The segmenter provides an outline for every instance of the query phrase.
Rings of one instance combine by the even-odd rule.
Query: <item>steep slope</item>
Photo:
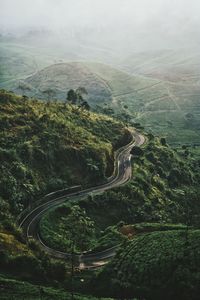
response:
[[[60,188],[78,184],[84,186],[99,181],[103,181],[106,175],[111,175],[113,166],[113,150],[121,140],[126,142],[129,138],[122,124],[109,117],[92,113],[87,111],[81,110],[76,106],[72,106],[59,103],[47,103],[20,97],[14,95],[1,90],[0,97],[0,125],[1,129],[0,138],[1,145],[0,152],[1,167],[0,178],[0,186],[1,196],[11,204],[12,208],[19,212],[21,205],[23,207],[27,205],[27,201],[31,202],[38,193],[46,192]]]
[[[131,76],[126,73],[106,65],[98,63],[74,62],[69,63],[62,63],[53,65],[48,67],[25,79],[23,83],[25,88],[24,93],[34,96],[38,96],[42,98],[49,98],[43,92],[51,88],[55,93],[52,97],[64,99],[65,101],[67,92],[71,88],[77,89],[79,86],[83,86],[87,89],[89,100],[93,106],[97,104],[110,103],[116,109],[120,109],[120,97],[124,95],[138,92],[141,89],[146,88],[158,83],[158,81],[135,76]],[[17,90],[22,93],[20,86],[16,86]]]
[[[15,276],[20,280],[26,280],[44,285],[48,284],[56,288],[64,286],[65,280],[69,286],[70,279],[69,272],[69,266],[64,262],[51,260],[32,239],[26,244],[21,233],[16,227],[16,215],[24,208],[32,204],[41,194],[65,187],[79,184],[86,186],[99,183],[104,180],[106,175],[111,175],[113,163],[113,150],[128,141],[130,137],[123,124],[107,116],[97,114],[83,110],[73,105],[67,105],[61,102],[45,102],[15,95],[2,90],[0,94],[0,140],[1,144],[0,153],[0,196],[0,265],[2,272]],[[121,251],[123,258],[121,267],[123,272],[135,257],[133,251],[129,258],[126,251],[127,239],[134,239],[129,243],[134,243],[135,231],[141,224],[136,226],[135,222],[157,222],[158,224],[147,224],[144,231],[154,227],[158,231],[165,227],[166,233],[161,235],[153,233],[155,249],[158,242],[162,243],[164,250],[169,241],[174,240],[174,248],[178,254],[176,244],[180,239],[181,253],[184,252],[182,235],[186,246],[188,231],[188,225],[199,227],[199,201],[198,197],[199,175],[199,163],[188,149],[173,151],[166,143],[165,139],[159,139],[147,133],[146,138],[147,142],[145,147],[138,152],[134,152],[133,171],[134,176],[130,182],[122,187],[97,195],[91,195],[86,199],[77,198],[76,203],[95,224],[96,236],[92,242],[95,249],[101,250],[125,241]],[[51,230],[51,236],[43,237],[48,241],[49,237],[54,243],[58,237],[58,233],[56,226],[63,222],[62,216],[67,216],[71,204],[70,200],[66,205],[59,207],[46,216],[44,225]],[[120,265],[114,260],[111,270],[106,268],[104,273],[99,278],[99,289],[94,291],[100,295],[110,291],[112,296],[113,291],[104,289],[104,282],[109,283],[112,290],[113,284],[109,282],[107,275],[117,280],[120,275]],[[93,272],[80,277],[87,278],[86,282],[81,284],[78,276],[75,289],[88,292],[88,276],[95,276]],[[11,285],[15,291],[20,286],[20,282],[15,283],[1,279],[3,286]],[[128,271],[129,276],[122,281],[122,289],[127,287],[126,283],[132,282],[132,269]],[[149,256],[156,252],[149,248],[149,239],[140,249],[147,248],[147,265]],[[199,234],[192,234],[192,254],[197,250],[193,240],[199,240]],[[190,296],[196,288],[194,278],[191,277],[192,290],[188,289]],[[147,275],[142,268],[138,273],[137,279]],[[170,258],[168,262],[163,260],[167,270],[171,270]],[[170,222],[187,224],[175,226],[163,224]],[[142,289],[147,287],[144,283],[139,291],[139,296],[144,294]],[[35,294],[35,287],[26,285],[27,288]],[[44,288],[46,293],[55,294],[55,291]],[[95,286],[92,281],[92,288],[89,283],[89,295]],[[135,261],[140,263],[142,259],[136,255]],[[60,234],[59,241],[66,242],[63,238]],[[192,257],[191,263],[192,269],[195,263]],[[186,269],[186,273],[190,271],[190,264]],[[170,281],[168,289],[173,287]],[[173,229],[173,233],[166,232]],[[178,260],[181,266],[183,261]],[[114,269],[116,264],[118,272]],[[152,292],[152,287],[147,286]],[[164,273],[168,279],[168,273]],[[185,276],[183,283],[185,288]],[[128,295],[129,290],[125,289]],[[137,285],[138,281],[133,283]]]
[[[130,136],[122,123],[109,117],[82,110],[76,106],[63,104],[62,102],[53,102],[49,103],[18,96],[1,89],[0,97],[0,195],[0,267],[2,272],[16,277],[20,280],[26,280],[45,285],[49,284],[57,287],[64,286],[64,282],[69,275],[69,270],[65,263],[53,260],[43,253],[35,242],[30,240],[26,243],[21,232],[16,225],[17,216],[24,208],[29,207],[45,193],[76,185],[87,186],[106,181],[105,176],[111,175],[113,170],[113,150],[130,141]],[[17,284],[21,290],[19,282],[13,287],[14,293],[20,298]],[[13,282],[3,281],[3,293],[8,283],[11,287]],[[30,287],[35,294],[34,287]],[[33,299],[38,297],[33,294]],[[5,293],[3,295],[7,300]]]
[[[197,160],[190,154],[190,150],[180,150],[176,152],[167,145],[161,143],[162,139],[155,138],[147,141],[145,146],[143,146],[140,156],[134,155],[133,160],[132,179],[126,185],[110,190],[98,195],[93,195],[77,201],[78,205],[95,224],[95,235],[88,241],[89,249],[95,248],[99,250],[104,250],[122,242],[124,240],[124,236],[120,234],[123,224],[134,224],[143,222],[164,224],[168,223],[175,224],[187,224],[199,227],[199,219],[200,215],[199,198],[200,167]],[[67,247],[66,231],[63,236],[61,223],[65,216],[70,213],[70,204],[68,203],[50,211],[45,215],[41,223],[41,236],[48,245],[54,248],[64,251]],[[134,236],[136,230],[130,228],[130,237]],[[150,139],[149,135],[146,139]]]

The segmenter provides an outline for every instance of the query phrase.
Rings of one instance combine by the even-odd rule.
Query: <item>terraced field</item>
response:
[[[108,67],[104,65],[90,65],[90,67],[95,68],[95,71],[109,83],[113,97],[113,105],[121,111],[126,104],[129,110],[133,113],[137,112],[135,120],[136,121],[141,123],[151,131],[156,134],[165,135],[170,143],[199,143],[200,139],[200,84],[196,81],[192,82],[188,81],[184,83],[180,81],[171,81],[154,76],[132,73],[131,76],[126,72],[117,72],[113,69]]]
[[[12,43],[6,43],[0,41],[0,87],[5,88],[12,89],[15,84],[21,80],[43,68],[48,65],[54,63],[56,60],[56,56],[51,56],[47,54],[42,53],[35,47],[30,47],[23,45]]]

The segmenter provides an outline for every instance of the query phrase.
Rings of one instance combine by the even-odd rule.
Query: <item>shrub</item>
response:
[[[135,156],[143,156],[144,155],[144,151],[139,147],[138,146],[134,146],[131,151],[130,153]]]

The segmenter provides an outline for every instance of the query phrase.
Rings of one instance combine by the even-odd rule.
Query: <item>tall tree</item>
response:
[[[80,107],[81,105],[81,109],[82,108],[89,111],[90,110],[90,106],[87,101],[84,100],[81,104]]]
[[[72,89],[70,89],[67,94],[67,96],[66,100],[71,103],[74,104],[76,104],[78,99],[78,97],[76,91],[75,91]]]
[[[79,104],[82,104],[84,101],[84,97],[83,96],[88,94],[87,90],[85,89],[87,88],[82,87],[78,87],[76,90],[77,97]]]
[[[51,99],[56,96],[54,95],[56,94],[54,90],[50,88],[47,89],[41,92],[46,96],[47,96],[47,100],[50,101],[50,99]]]

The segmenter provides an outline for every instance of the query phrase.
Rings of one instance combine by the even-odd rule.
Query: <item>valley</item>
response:
[[[200,85],[199,18],[191,3],[173,3],[173,10],[170,1],[123,0],[95,1],[90,0],[76,1],[40,1],[30,2],[22,0],[0,0],[0,299],[7,300],[95,300],[99,299],[112,300],[198,300],[200,291]]]
[[[8,273],[7,282],[14,287],[16,295],[21,279],[37,285],[39,281],[47,295],[55,292],[46,290],[49,284],[54,289],[66,289],[70,291],[70,256],[66,257],[65,252],[71,252],[71,238],[74,242],[74,252],[91,251],[83,258],[84,254],[79,257],[80,269],[84,282],[81,286],[77,268],[74,265],[74,288],[78,293],[96,297],[115,297],[115,286],[110,285],[110,289],[99,289],[94,282],[96,277],[104,287],[104,269],[100,271],[95,267],[105,265],[115,253],[119,253],[131,243],[136,243],[140,236],[147,236],[154,233],[159,240],[166,230],[166,234],[177,234],[181,243],[185,243],[187,234],[198,234],[200,212],[198,198],[200,166],[197,158],[198,153],[187,147],[173,150],[167,143],[165,138],[159,138],[142,130],[141,135],[145,136],[146,143],[140,148],[143,139],[135,144],[130,143],[131,136],[124,123],[109,116],[94,113],[80,108],[76,105],[55,101],[46,102],[16,95],[2,90],[0,95],[1,103],[1,153],[1,175],[0,179],[1,199],[1,223],[0,227],[1,251],[1,270]],[[52,198],[37,208],[37,201],[42,195],[77,185],[82,186],[82,190],[74,195],[63,195],[56,199]],[[31,220],[23,214],[24,222],[23,228],[28,233],[26,238],[16,224],[17,216],[24,211],[38,212],[38,221],[33,213]],[[115,155],[114,151],[127,144],[128,148],[122,148],[121,158],[117,164],[117,175],[105,183],[107,177],[112,176]],[[184,244],[188,252],[191,266],[197,262],[191,256],[190,240],[188,245]],[[198,289],[195,283],[195,278],[191,276],[191,283],[194,287],[188,293],[195,293]],[[151,286],[148,285],[150,295],[143,292],[143,284],[138,293],[151,298]],[[34,239],[38,232],[38,225],[40,234],[39,243]],[[12,281],[13,276],[17,276],[18,282],[13,286]],[[192,250],[195,258],[197,254],[197,247]],[[131,164],[129,160],[130,150],[133,157]],[[92,271],[82,271],[92,266]],[[105,272],[110,272],[110,263]],[[59,279],[59,285],[52,282]],[[161,289],[156,297],[160,298]],[[123,281],[120,287],[123,291]],[[139,137],[135,135],[136,142]],[[90,187],[97,185],[96,189]],[[43,246],[38,245],[42,242]]]

